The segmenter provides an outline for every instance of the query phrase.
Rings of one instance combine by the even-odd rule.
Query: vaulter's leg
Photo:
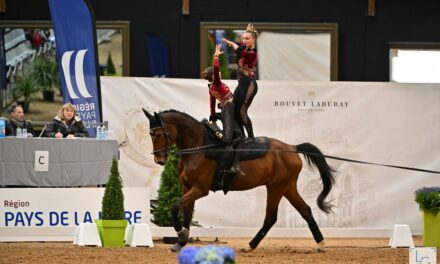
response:
[[[258,86],[257,86],[255,81],[251,80],[250,84],[246,93],[244,102],[242,106],[241,106],[239,110],[240,112],[240,116],[247,133],[248,139],[247,137],[247,142],[253,142],[255,141],[254,137],[253,128],[252,122],[248,114],[248,110],[258,90]]]
[[[310,207],[302,198],[299,194],[296,188],[292,186],[284,195],[287,199],[294,207],[300,214],[307,223],[317,244],[317,252],[325,252],[324,245],[324,239],[322,234],[313,216],[312,211]]]
[[[277,219],[277,213],[280,200],[282,196],[280,193],[275,191],[268,188],[267,189],[267,195],[266,214],[262,228],[258,231],[254,238],[250,241],[249,245],[251,250],[255,249],[258,246],[261,241],[267,234],[273,225],[276,223]]]
[[[222,118],[224,130],[224,135],[223,140],[228,146],[228,151],[232,151],[232,157],[233,155],[232,161],[233,163],[230,169],[231,172],[235,174],[239,173],[243,175],[243,173],[240,168],[239,163],[239,153],[236,151],[234,151],[233,139],[234,111],[234,105],[232,102],[228,102],[224,104],[221,114],[222,114]]]

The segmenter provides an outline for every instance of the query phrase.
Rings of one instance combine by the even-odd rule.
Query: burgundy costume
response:
[[[214,79],[209,89],[210,97],[210,105],[211,115],[215,115],[216,114],[215,109],[215,104],[216,98],[220,103],[221,105],[223,109],[223,107],[226,102],[231,102],[232,100],[232,94],[228,86],[222,82],[221,81],[219,71],[219,61],[218,57],[214,57],[213,62],[213,75]]]
[[[223,124],[224,135],[222,139],[228,145],[232,143],[233,137],[234,111],[233,96],[228,86],[222,82],[221,83],[219,68],[219,59],[215,56],[213,60],[213,82],[209,85],[210,103],[210,121],[215,121],[217,118],[215,110],[215,103],[216,99],[220,101],[222,122]]]
[[[237,55],[239,68],[244,70],[249,71],[249,75],[254,78],[254,69],[256,65],[257,61],[257,52],[255,48],[253,49],[249,49],[245,47],[247,46],[242,45],[237,48]],[[241,75],[241,70],[240,73]]]
[[[238,173],[241,171],[239,167],[239,159],[240,157],[239,152],[233,152],[233,130],[235,121],[234,118],[234,109],[233,96],[228,86],[222,82],[221,83],[219,68],[219,61],[218,56],[214,56],[213,63],[213,82],[209,85],[210,103],[210,121],[214,121],[218,119],[215,110],[215,103],[216,99],[220,101],[221,111],[221,116],[223,127],[224,134],[221,140],[228,145],[227,149],[232,153],[232,159],[233,163],[230,170],[233,173]]]
[[[246,130],[248,138],[253,140],[254,136],[252,123],[247,113],[247,111],[251,104],[258,90],[257,81],[256,83],[254,71],[257,61],[257,52],[255,48],[251,49],[247,48],[243,43],[236,50],[237,59],[237,63],[239,67],[238,78],[238,85],[234,92],[235,116],[241,128],[242,132],[244,132],[243,125]]]

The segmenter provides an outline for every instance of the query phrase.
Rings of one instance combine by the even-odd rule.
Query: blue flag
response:
[[[5,40],[4,36],[5,34],[5,30],[6,29],[2,28],[0,30],[0,89],[5,90],[7,87],[6,68],[6,59]]]
[[[65,103],[69,102],[75,105],[79,115],[85,123],[91,138],[96,136],[96,123],[101,122],[100,86],[100,82],[98,66],[96,32],[96,27],[92,9],[88,0],[49,0],[49,4],[52,18],[54,32],[61,77],[61,83],[63,94],[63,99]]]

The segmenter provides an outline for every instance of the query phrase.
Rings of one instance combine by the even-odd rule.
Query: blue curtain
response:
[[[3,28],[1,29],[0,30],[0,89],[4,89],[3,90],[7,88],[6,73],[6,58],[5,43],[5,39],[4,37],[5,33],[5,29]]]
[[[148,76],[153,77],[169,77],[170,75],[169,51],[168,47],[164,41],[160,37],[150,34],[146,34],[145,39],[148,53],[149,65],[149,71]]]

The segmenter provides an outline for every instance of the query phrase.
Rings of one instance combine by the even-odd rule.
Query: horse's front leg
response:
[[[176,202],[172,209],[172,214],[173,218],[174,228],[176,230],[179,240],[179,242],[172,246],[171,250],[175,252],[180,251],[180,249],[188,243],[189,237],[189,226],[192,218],[192,214],[194,206],[194,202],[198,199],[202,197],[207,195],[210,191],[204,191],[197,187],[193,186],[190,190],[185,193],[181,199]],[[179,213],[183,209],[184,219],[183,228],[181,222],[179,218]]]
[[[179,246],[178,247],[180,248],[186,245],[189,241],[189,235],[190,225],[194,208],[194,202],[188,206],[183,208],[183,226],[181,230],[177,232],[178,238],[178,242]],[[179,249],[177,250],[173,250],[176,251],[181,250]]]

